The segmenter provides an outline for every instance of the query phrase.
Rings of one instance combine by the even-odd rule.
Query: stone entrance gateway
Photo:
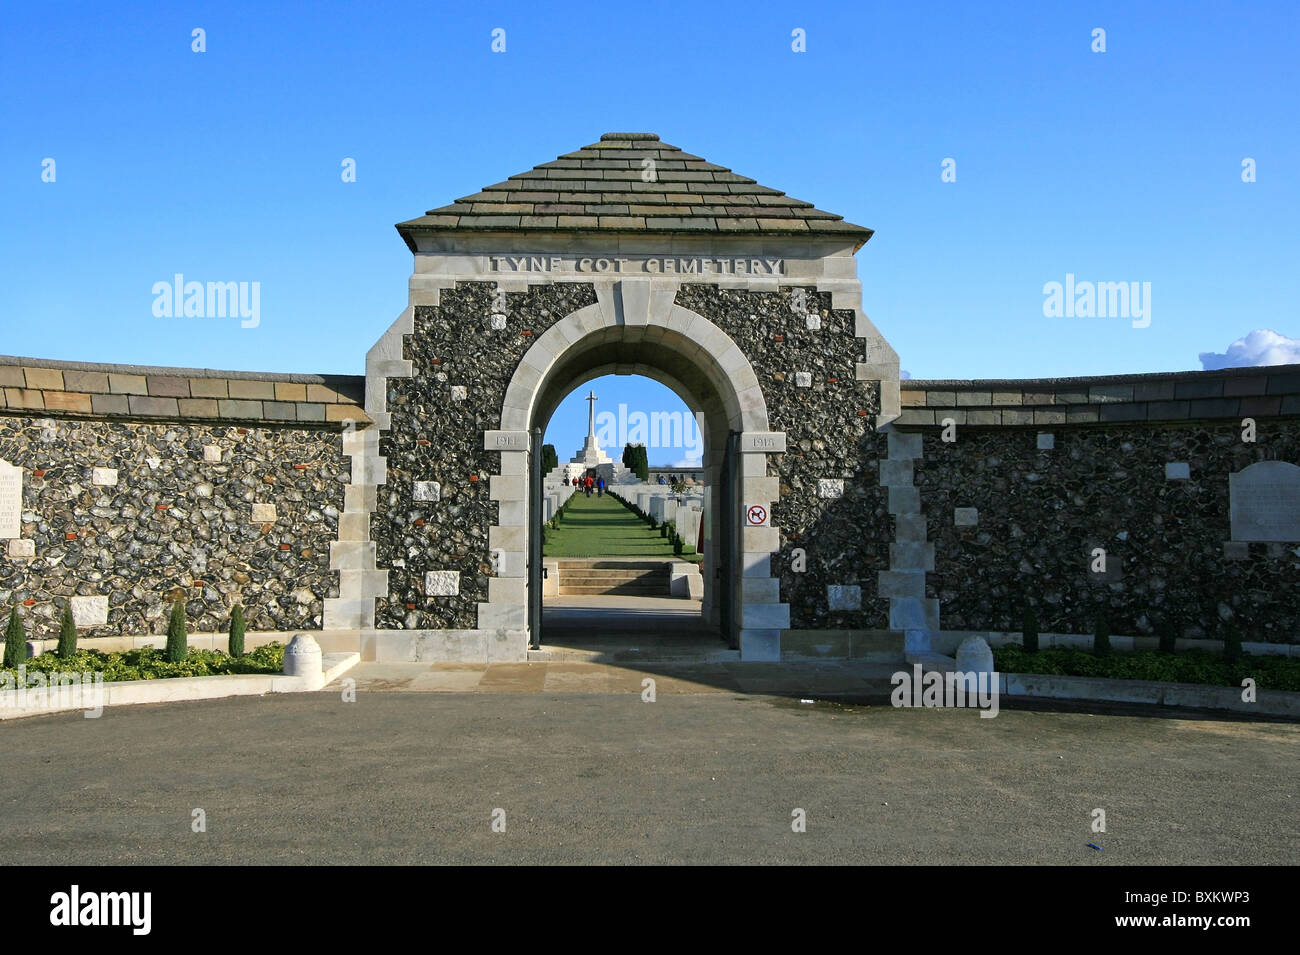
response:
[[[899,414],[898,358],[863,312],[854,256],[872,232],[642,133],[608,133],[592,144],[397,226],[415,257],[408,307],[367,355],[365,410],[375,424],[343,435],[354,468],[330,561],[340,578],[339,597],[325,600],[324,630],[360,631],[363,656],[383,660],[514,660],[527,658],[530,596],[540,593],[540,561],[530,558],[530,535],[540,534],[540,517],[529,504],[536,440],[564,395],[595,376],[642,374],[672,388],[704,421],[706,483],[717,490],[705,532],[706,613],[747,660],[779,660],[782,631],[825,625],[832,611],[839,627],[880,626],[882,614],[863,605],[860,586],[826,582],[827,573],[856,581],[863,568],[883,568],[880,542],[890,540],[883,487],[855,480],[885,454],[879,431]]]

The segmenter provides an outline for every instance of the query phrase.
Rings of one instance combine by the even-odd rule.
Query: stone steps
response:
[[[671,563],[659,561],[622,561],[595,559],[566,559],[558,561],[558,596],[624,595],[635,596],[663,596],[669,593]]]

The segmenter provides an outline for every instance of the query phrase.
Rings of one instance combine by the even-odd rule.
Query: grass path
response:
[[[594,493],[589,499],[581,493],[571,496],[557,529],[546,528],[543,552],[546,557],[642,557],[669,560],[700,560],[699,555],[675,556],[667,538],[661,537],[658,529],[653,530],[610,494],[598,498]]]

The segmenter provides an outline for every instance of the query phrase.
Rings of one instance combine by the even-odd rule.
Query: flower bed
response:
[[[104,682],[110,682],[240,674],[278,674],[282,672],[285,645],[271,642],[240,657],[233,657],[221,651],[190,649],[182,662],[167,662],[164,651],[152,648],[142,648],[111,653],[82,649],[65,659],[52,652],[44,653],[23,662],[27,672],[67,672],[102,673]],[[0,682],[7,673],[17,684],[19,676],[14,669],[0,669]]]
[[[1095,677],[1241,687],[1243,679],[1253,679],[1258,689],[1300,691],[1300,660],[1286,657],[1244,655],[1235,661],[1226,661],[1219,655],[1202,650],[1188,650],[1171,653],[1153,651],[1117,652],[1101,658],[1086,650],[1071,648],[1051,648],[1028,653],[1018,645],[993,649],[995,667],[997,672]]]

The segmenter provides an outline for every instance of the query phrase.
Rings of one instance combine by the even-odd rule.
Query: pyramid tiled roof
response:
[[[600,141],[565,155],[396,226],[413,250],[413,234],[479,231],[624,232],[777,235],[835,235],[857,239],[859,245],[871,237],[872,231],[771,188],[659,140],[655,133],[604,133]]]

